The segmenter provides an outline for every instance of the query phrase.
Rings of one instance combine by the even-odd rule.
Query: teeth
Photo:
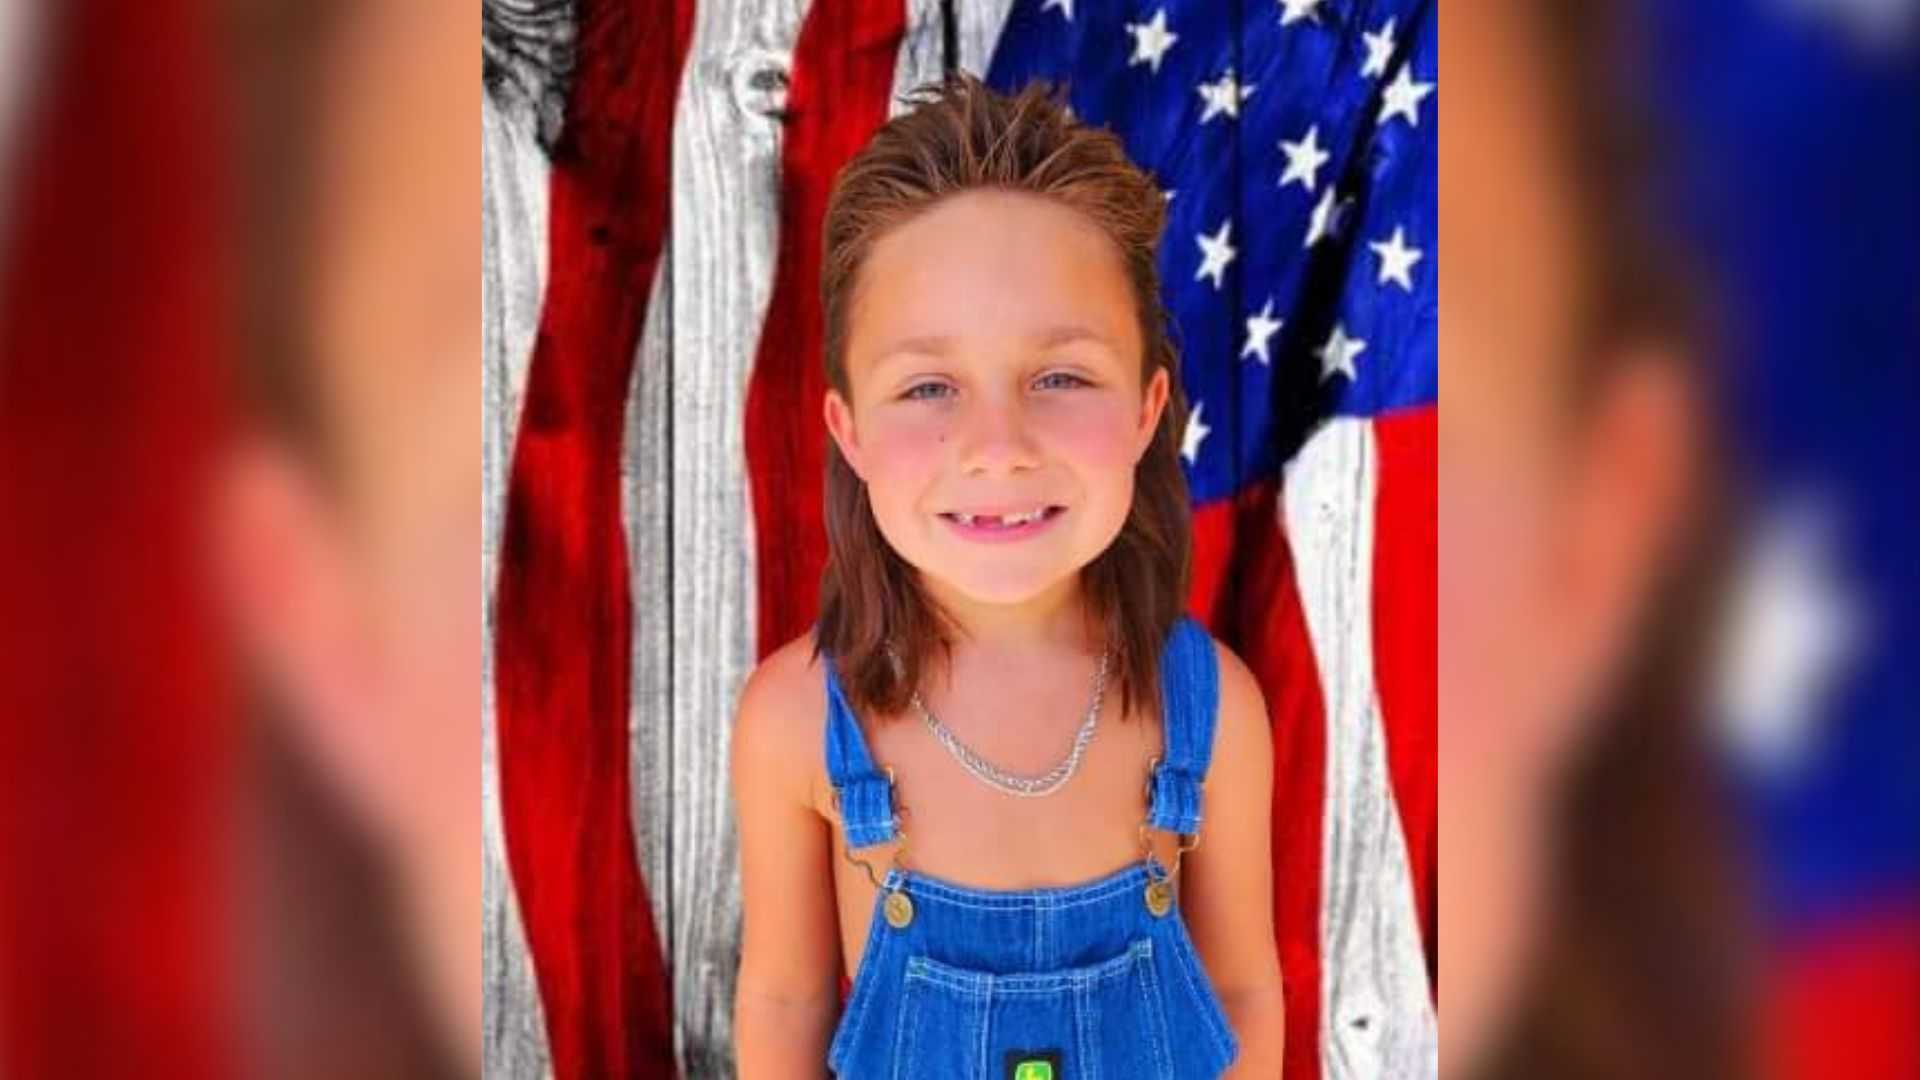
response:
[[[1042,518],[1046,511],[1043,507],[1027,512],[1005,516],[977,515],[956,512],[953,516],[963,525],[972,526],[977,523],[991,527],[1013,527],[1034,522]]]

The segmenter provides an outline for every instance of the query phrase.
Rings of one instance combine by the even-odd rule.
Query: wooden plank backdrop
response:
[[[631,709],[631,796],[639,865],[648,884],[658,934],[670,957],[677,1057],[686,1077],[732,1076],[730,1013],[741,938],[737,844],[727,791],[727,749],[733,705],[756,656],[752,529],[742,446],[746,392],[778,252],[781,118],[793,51],[807,12],[808,0],[721,0],[696,6],[693,42],[681,82],[672,150],[672,210],[666,257],[648,305],[628,410],[622,473],[634,610]],[[546,8],[487,3],[491,53],[511,45],[483,96],[483,237],[486,685],[483,695],[483,767],[485,1059],[488,1076],[539,1077],[552,1073],[532,966],[507,865],[500,814],[493,679],[494,593],[514,436],[541,309],[547,254],[548,149],[560,120],[555,111],[570,32],[563,21],[541,21]],[[1009,0],[944,5],[936,0],[909,0],[894,96],[940,75],[952,59],[983,73]]]

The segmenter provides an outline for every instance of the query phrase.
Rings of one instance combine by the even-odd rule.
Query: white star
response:
[[[1378,124],[1384,127],[1396,115],[1403,115],[1411,126],[1418,126],[1419,104],[1435,90],[1435,84],[1418,82],[1412,78],[1409,66],[1403,65],[1395,78],[1385,90]]]
[[[1337,236],[1341,230],[1348,205],[1346,200],[1337,200],[1334,188],[1330,186],[1312,212],[1303,248],[1310,248],[1320,240]]]
[[[1857,581],[1850,580],[1841,562],[1839,526],[1833,506],[1820,496],[1801,494],[1789,497],[1764,514],[1737,560],[1727,619],[1712,665],[1719,737],[1752,772],[1771,779],[1785,779],[1810,764],[1818,750],[1823,722],[1832,722],[1833,696],[1873,630]]]
[[[1389,18],[1377,31],[1362,35],[1367,55],[1360,72],[1363,77],[1371,78],[1385,74],[1394,45],[1393,34],[1396,20]]]
[[[1217,234],[1213,236],[1202,234],[1196,236],[1196,240],[1203,252],[1203,263],[1196,274],[1195,281],[1211,277],[1216,290],[1222,286],[1225,269],[1237,253],[1230,243],[1231,218],[1221,224]]]
[[[1204,124],[1222,111],[1231,118],[1237,118],[1239,104],[1251,96],[1255,88],[1251,85],[1242,86],[1237,83],[1233,68],[1228,68],[1217,83],[1202,83],[1196,90],[1207,104],[1200,122]]]
[[[1188,419],[1183,436],[1182,457],[1191,465],[1196,464],[1200,445],[1212,429],[1203,423],[1201,417],[1203,403],[1196,401]]]
[[[1272,318],[1273,301],[1269,297],[1260,312],[1248,318],[1246,324],[1247,339],[1240,354],[1242,359],[1252,352],[1260,364],[1270,366],[1269,343],[1274,334],[1282,327],[1283,321]]]
[[[1046,0],[1041,9],[1042,12],[1056,8],[1061,9],[1067,21],[1071,22],[1073,15],[1072,6],[1073,0]]]
[[[1128,63],[1129,67],[1144,63],[1148,64],[1156,74],[1166,51],[1177,41],[1178,35],[1167,29],[1166,12],[1163,7],[1147,23],[1128,23],[1125,28],[1135,38],[1135,50]]]
[[[1170,204],[1177,192],[1177,189],[1167,189],[1161,192],[1164,203]]]
[[[1390,281],[1398,284],[1408,292],[1414,291],[1411,276],[1411,268],[1424,257],[1422,251],[1405,245],[1404,227],[1397,226],[1392,236],[1385,242],[1373,242],[1368,245],[1379,258],[1381,263],[1377,283],[1384,285]]]
[[[1322,382],[1336,374],[1343,374],[1351,381],[1356,378],[1355,359],[1366,347],[1366,342],[1346,335],[1343,325],[1337,324],[1331,336],[1318,354],[1322,362]]]
[[[1317,21],[1318,17],[1317,9],[1324,0],[1279,0],[1281,11],[1280,25],[1284,27],[1299,21],[1311,19]]]
[[[1290,182],[1298,181],[1310,194],[1317,181],[1317,171],[1330,159],[1330,154],[1317,144],[1317,125],[1313,125],[1303,138],[1296,142],[1281,141],[1279,145],[1288,158],[1287,165],[1279,185],[1284,188]]]

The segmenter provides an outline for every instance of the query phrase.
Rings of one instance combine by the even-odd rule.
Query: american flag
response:
[[[1160,268],[1192,411],[1182,444],[1194,496],[1195,576],[1190,608],[1249,662],[1265,689],[1275,734],[1274,906],[1287,988],[1289,1077],[1430,1076],[1437,1070],[1435,624],[1438,46],[1434,3],[1294,0],[1272,4],[814,0],[797,22],[726,18],[683,4],[580,0],[572,46],[576,67],[542,202],[547,278],[536,327],[501,347],[525,371],[510,476],[505,477],[494,630],[499,816],[514,905],[538,985],[542,1034],[556,1076],[695,1071],[708,990],[715,925],[681,926],[668,956],[647,907],[666,908],[634,862],[650,828],[633,810],[629,727],[648,602],[631,595],[621,458],[628,386],[647,384],[650,333],[672,335],[668,397],[687,379],[708,379],[672,444],[718,470],[729,447],[744,481],[737,522],[715,517],[672,533],[715,548],[737,539],[751,565],[735,591],[694,592],[695,617],[672,628],[672,671],[707,678],[682,652],[744,667],[811,626],[823,562],[819,228],[833,176],[915,86],[961,66],[1008,92],[1038,77],[1063,85],[1078,119],[1114,130],[1169,200]],[[697,133],[725,127],[699,99],[725,81],[733,105],[771,118],[764,208],[721,192],[728,170]],[[724,254],[687,251],[681,235],[710,196]],[[742,349],[678,326],[750,327]],[[675,485],[675,514],[696,515],[707,488]],[[672,293],[674,331],[658,331],[647,301]],[[740,281],[733,257],[760,273],[733,296],[703,277]],[[490,165],[495,202],[516,174]]]
[[[1169,217],[1158,266],[1182,350],[1182,375],[1191,410],[1183,445],[1194,502],[1197,559],[1192,609],[1250,662],[1272,706],[1275,737],[1275,913],[1288,995],[1287,1076],[1416,1076],[1434,1071],[1435,785],[1433,766],[1435,423],[1437,408],[1437,36],[1432,3],[1293,0],[1277,4],[1100,4],[1042,0],[1013,5],[986,78],[1005,91],[1037,78],[1066,83],[1078,119],[1112,129],[1167,193]]]

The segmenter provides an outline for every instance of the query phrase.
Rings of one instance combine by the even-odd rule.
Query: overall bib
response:
[[[1238,1054],[1238,1042],[1184,926],[1173,875],[1152,853],[1100,879],[1064,887],[1003,891],[964,887],[894,865],[880,882],[864,952],[830,1047],[827,1065],[836,1076],[861,1080],[1203,1080],[1220,1074]],[[1183,852],[1198,844],[1202,782],[1210,760],[1218,697],[1217,660],[1210,637],[1198,623],[1184,616],[1170,636],[1162,657],[1164,753],[1150,771],[1150,827],[1179,833]],[[894,841],[899,831],[891,775],[876,768],[828,657],[827,763],[852,862],[856,850]]]

